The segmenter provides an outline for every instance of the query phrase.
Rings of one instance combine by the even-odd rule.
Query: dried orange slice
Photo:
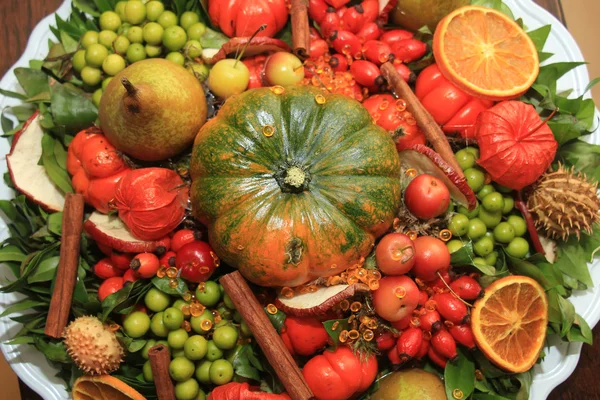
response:
[[[77,379],[73,386],[72,392],[73,400],[146,400],[144,396],[122,381],[110,375],[104,375],[94,376],[84,375]]]
[[[487,358],[500,367],[510,372],[518,373],[527,371],[535,364],[545,340],[548,318],[548,303],[544,289],[534,280],[528,277],[514,275],[499,279],[485,289],[485,295],[475,303],[471,316],[472,320],[472,330],[477,345]]]
[[[469,94],[482,98],[497,101],[517,98],[528,90],[537,78],[539,71],[539,60],[537,51],[533,42],[527,34],[519,25],[506,15],[493,9],[476,6],[465,6],[454,11],[442,19],[436,29],[433,42],[433,50],[436,61],[444,76]]]

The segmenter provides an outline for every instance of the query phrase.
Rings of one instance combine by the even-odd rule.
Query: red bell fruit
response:
[[[409,211],[418,218],[423,219],[429,219],[437,217],[445,213],[449,207],[450,201],[450,193],[443,181],[433,176],[426,174],[421,174],[412,180],[404,191],[404,202]]]
[[[379,66],[389,60],[391,52],[390,46],[383,42],[378,40],[369,40],[364,43],[362,48],[363,58]]]
[[[194,241],[183,246],[176,255],[176,267],[181,270],[181,277],[186,280],[197,283],[205,281],[211,276],[215,269],[219,264],[219,260],[208,243],[201,241]]]
[[[423,57],[427,51],[427,45],[416,39],[412,38],[410,39],[401,40],[391,44],[391,49],[394,56],[395,60],[399,60],[405,63],[409,63],[413,61],[417,60]]]
[[[112,277],[105,280],[101,284],[98,289],[98,297],[101,302],[107,297],[123,288],[124,284],[124,277]]]
[[[281,333],[281,337],[292,355],[309,356],[314,354],[319,350],[326,346],[329,339],[329,335],[322,324],[318,319],[309,317],[301,317],[287,316],[284,325],[284,329]]]
[[[196,240],[202,240],[202,235],[199,231],[195,231],[190,229],[180,229],[174,233],[171,239],[171,250],[175,252],[175,253],[179,251],[184,245],[192,242]]]
[[[438,271],[442,272],[450,267],[450,254],[444,242],[437,238],[429,236],[420,236],[414,240],[415,250],[416,250],[415,263],[412,272],[416,277],[425,282],[436,280]]]
[[[130,269],[126,270],[123,276],[123,278],[124,284],[128,283],[132,283],[138,280],[140,278],[138,277],[133,269]]]
[[[403,40],[410,39],[414,37],[413,33],[409,31],[400,29],[395,29],[384,32],[378,39],[384,42],[391,46],[392,45]]]
[[[384,331],[377,334],[375,338],[378,350],[383,352],[392,349],[395,345],[397,341],[392,332],[388,331]]]
[[[464,323],[468,321],[468,310],[466,305],[459,299],[449,292],[437,293],[432,297],[436,304],[436,309],[444,320],[449,321],[456,325]]]
[[[331,45],[335,50],[336,52],[344,55],[348,55],[355,58],[360,58],[362,55],[361,51],[362,47],[360,41],[357,36],[353,33],[345,30],[334,30],[327,36]]]
[[[264,66],[267,56],[263,54],[261,54],[251,57],[247,57],[240,61],[247,67],[249,74],[249,78],[248,85],[247,89],[262,87],[264,83],[263,80],[263,74]]]
[[[361,354],[357,354],[350,348],[343,346],[338,346],[336,350],[332,351],[326,351],[322,354],[314,357],[307,362],[302,369],[302,373],[309,387],[319,400],[334,400],[349,399],[354,395],[365,391],[374,381],[378,371],[378,366],[375,354],[370,356],[366,360],[362,360]]]
[[[473,278],[469,276],[465,275],[458,278],[451,283],[450,284],[450,288],[461,298],[468,301],[472,301],[482,296],[484,292],[480,284]]]
[[[379,38],[382,32],[382,31],[378,24],[374,22],[369,22],[364,24],[360,30],[356,34],[357,38],[359,39],[361,43],[365,43],[370,40],[375,40]]]
[[[410,315],[417,305],[419,296],[419,291],[413,280],[406,276],[386,276],[379,280],[379,288],[373,292],[373,303],[376,313],[381,317],[391,322],[398,321]]]
[[[440,368],[445,369],[447,362],[447,358],[441,355],[435,350],[433,346],[429,345],[429,349],[427,354],[430,360],[440,367]]]
[[[420,328],[412,327],[403,331],[397,341],[396,347],[399,356],[402,362],[404,363],[415,357],[418,353],[421,347],[423,339],[423,332]]]
[[[344,72],[348,70],[348,61],[346,57],[342,55],[338,54],[333,54],[335,55],[332,55],[328,62],[333,71],[340,72]]]
[[[110,258],[106,257],[97,262],[93,267],[93,273],[101,279],[106,279],[114,277],[122,276],[124,274],[124,270],[121,270],[115,267]]]
[[[434,333],[441,329],[443,326],[440,314],[436,310],[432,310],[427,312],[419,317],[420,321],[420,328],[425,331],[429,331],[432,333]]]
[[[384,84],[385,84],[385,80],[381,74],[379,67],[373,63],[369,61],[363,60],[357,60],[352,63],[350,67],[350,71],[354,79],[361,85],[366,87],[370,90],[376,90]]]
[[[356,4],[345,11],[343,16],[340,21],[342,29],[346,29],[353,33],[357,34],[365,21],[365,17],[364,10],[362,4]]]
[[[414,265],[415,261],[415,248],[412,240],[406,235],[402,233],[390,233],[383,237],[377,246],[375,254],[377,265],[382,272],[387,275],[403,275],[410,271]]]
[[[432,335],[431,341],[431,345],[438,354],[446,358],[451,360],[457,357],[457,353],[456,342],[450,333],[446,330],[442,329]]]
[[[264,77],[270,85],[277,85],[286,86],[298,83],[304,78],[304,67],[302,61],[297,57],[291,53],[287,52],[276,52],[267,59],[264,69]]]
[[[457,343],[465,347],[470,350],[476,349],[476,346],[473,335],[472,330],[469,324],[463,324],[461,325],[454,325],[448,328],[448,332],[450,333]]]
[[[308,5],[308,13],[310,18],[319,24],[321,24],[321,22],[325,16],[326,13],[329,6],[324,0],[309,0]]]
[[[130,264],[130,268],[135,272],[138,277],[146,279],[154,277],[160,266],[158,257],[152,253],[140,253],[135,256],[132,260]]]

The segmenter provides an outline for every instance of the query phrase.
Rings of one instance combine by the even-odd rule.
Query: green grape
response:
[[[99,107],[101,97],[102,97],[103,90],[100,88],[95,91],[94,92],[92,96],[92,100],[96,107]]]
[[[473,260],[472,259],[474,265],[483,267],[487,266],[487,264],[484,258],[480,257],[474,257]]]
[[[208,77],[209,73],[209,68],[205,65],[207,64],[192,63],[187,68],[200,82],[204,82]]]
[[[469,221],[469,227],[467,235],[470,239],[474,241],[484,236],[487,231],[487,227],[481,219],[477,218],[474,218]]]
[[[491,212],[482,207],[479,213],[478,218],[483,221],[487,228],[492,229],[500,223],[502,219],[502,215],[501,211]]]
[[[204,360],[200,361],[196,367],[195,372],[195,377],[200,383],[205,384],[209,384],[211,383],[209,371],[212,364],[212,362],[208,360]]]
[[[185,62],[185,58],[181,53],[177,52],[171,52],[167,54],[165,58],[166,59],[182,66],[183,66]]]
[[[156,340],[154,339],[149,339],[144,346],[140,353],[142,357],[143,358],[147,360],[149,359],[149,357],[148,353],[149,349],[157,344]]]
[[[146,6],[140,1],[128,1],[125,7],[125,14],[127,22],[131,24],[136,25],[141,24],[145,20],[146,16]]]
[[[197,40],[188,40],[184,47],[184,51],[186,55],[190,58],[196,58],[201,56],[202,52],[202,47],[199,41]]]
[[[108,49],[102,45],[97,43],[91,45],[87,48],[85,56],[86,64],[92,67],[98,68],[102,66],[102,64],[108,55]]]
[[[493,251],[484,258],[487,265],[493,266],[496,264],[498,256],[498,252],[497,251]]]
[[[450,240],[450,241],[446,243],[448,250],[451,254],[459,250],[463,247],[463,245],[462,241],[455,239],[454,240]]]
[[[86,49],[93,44],[97,44],[99,41],[99,33],[95,31],[88,31],[82,36],[81,41],[81,45],[82,45],[84,49]]]
[[[95,86],[101,82],[102,78],[102,73],[100,69],[89,66],[85,66],[81,71],[81,75],[82,81],[86,84],[90,86]]]
[[[175,396],[176,400],[195,400],[201,390],[198,383],[195,379],[191,378],[182,382],[178,382],[175,386]]]
[[[114,42],[118,36],[115,32],[107,30],[104,30],[99,33],[99,43],[108,49],[111,50]]]
[[[129,46],[129,47],[126,54],[127,60],[131,63],[132,63],[146,59],[146,51],[143,45],[139,43],[134,43]]]
[[[162,27],[166,29],[166,28],[177,25],[178,21],[177,15],[171,11],[165,11],[158,17],[157,21]]]
[[[132,27],[132,25],[128,23],[123,23],[117,32],[118,36],[119,35],[127,36],[128,33],[130,28]]]
[[[180,21],[180,25],[183,29],[187,30],[188,28],[194,24],[199,22],[199,15],[196,13],[192,11],[185,11],[181,16]]]
[[[476,165],[476,160],[473,154],[465,149],[462,149],[455,153],[456,160],[463,171]]]
[[[157,46],[162,43],[162,38],[164,30],[162,26],[155,22],[148,22],[143,28],[143,38],[146,43],[152,45]]]
[[[502,211],[503,214],[505,215],[511,212],[514,208],[514,199],[510,196],[505,196],[503,197],[504,201],[504,205]]]
[[[117,13],[112,11],[104,11],[100,16],[99,21],[100,29],[105,30],[116,32],[121,25],[121,19]]]
[[[177,51],[182,49],[186,43],[187,39],[187,35],[184,29],[179,26],[170,26],[164,30],[162,40],[165,47],[171,51]]]
[[[106,88],[110,82],[113,78],[114,77],[106,77],[102,82],[102,86],[101,86],[103,91],[107,89]]]
[[[130,45],[130,41],[124,36],[118,36],[113,43],[113,48],[115,52],[122,55],[122,54],[126,54],[127,51]]]
[[[76,72],[80,73],[85,66],[86,66],[85,55],[86,51],[82,49],[83,50],[79,50],[73,55],[72,62],[73,68],[74,68]]]
[[[169,332],[167,340],[170,348],[175,349],[183,349],[185,343],[189,336],[185,329],[180,328],[173,331]],[[163,322],[164,324],[164,319]]]
[[[115,11],[121,20],[122,22],[126,22],[125,8],[127,3],[127,1],[120,1],[116,4],[115,9]]]
[[[164,11],[164,7],[163,3],[159,1],[153,0],[154,1],[149,1],[146,5],[147,14],[147,18],[148,20],[153,22],[157,21],[159,17]]]
[[[146,382],[154,382],[154,379],[151,367],[150,361],[149,360],[145,362],[143,366],[143,377]]]
[[[506,244],[512,241],[515,236],[515,232],[513,227],[510,223],[506,222],[500,222],[494,229],[493,233],[496,240],[500,243]]]
[[[237,309],[236,308],[234,303],[229,295],[225,293],[223,296],[223,301],[225,306],[230,309],[233,310]]]
[[[477,193],[477,197],[481,200],[486,196],[491,193],[495,192],[493,185],[489,184],[485,184]]]
[[[482,205],[485,210],[492,212],[501,212],[504,207],[504,199],[501,193],[496,192],[492,192],[483,197],[482,201]]]
[[[512,192],[512,189],[509,188],[504,186],[497,183],[494,183],[494,187],[495,186],[497,191],[503,193],[507,194]]]
[[[494,243],[493,239],[484,236],[484,237],[476,241],[473,245],[474,252],[478,255],[484,257],[488,255],[493,251],[494,247]]]
[[[518,258],[525,258],[529,251],[529,243],[525,239],[520,237],[516,237],[510,242],[506,248],[506,251],[510,256]]]
[[[512,215],[508,216],[507,221],[513,227],[515,234],[515,236],[520,237],[524,235],[527,231],[527,226],[525,221],[522,217],[515,215]]]
[[[459,206],[457,210],[458,213],[465,215],[469,218],[471,219],[477,217],[477,216],[479,212],[480,206],[479,202],[477,202],[476,207],[471,211],[470,211],[465,207],[463,206]]]
[[[475,168],[470,168],[464,171],[465,177],[469,186],[474,192],[478,192],[484,186],[485,182],[485,175],[483,171],[477,167],[473,167]]]
[[[462,214],[455,214],[451,219],[448,225],[448,229],[452,232],[453,235],[458,236],[462,236],[468,233],[469,227],[469,218]]]
[[[143,29],[140,27],[134,26],[129,29],[127,36],[128,40],[132,43],[143,43]]]
[[[476,147],[470,146],[463,149],[469,152],[477,159],[480,157],[480,153],[478,148]]]
[[[200,22],[198,22],[194,24],[187,28],[187,34],[189,39],[194,40],[199,40],[202,36],[206,30],[206,25]]]
[[[155,46],[147,44],[145,47],[146,54],[151,58],[159,57],[161,55],[162,51],[162,47],[160,46]]]
[[[115,54],[111,54],[103,61],[102,68],[107,75],[113,76],[125,69],[126,65],[125,60],[121,55]]]

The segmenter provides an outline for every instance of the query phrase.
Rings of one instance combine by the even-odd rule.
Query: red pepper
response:
[[[76,192],[82,194],[86,202],[104,214],[110,212],[109,203],[114,197],[117,184],[130,169],[115,148],[98,129],[91,128],[79,132],[71,142],[68,149],[67,158],[67,170],[72,176],[72,183]]]
[[[319,350],[325,347],[329,339],[329,335],[320,321],[315,318],[306,317],[306,318],[287,316],[285,320],[285,330],[280,334],[289,351],[294,355],[307,356],[315,354]]]
[[[493,102],[472,97],[460,89],[444,77],[435,63],[425,69],[420,73],[416,82],[416,95],[438,124],[442,125],[443,131],[448,134],[457,132],[464,138],[475,138],[475,125],[478,117],[481,112],[490,108],[493,106]]]
[[[286,393],[276,394],[261,392],[258,387],[251,386],[247,383],[231,382],[225,385],[215,387],[209,395],[208,394],[207,400],[290,400],[290,397]]]
[[[257,33],[257,36],[265,36],[272,37],[287,24],[289,14],[286,0],[210,0],[208,3],[208,13],[213,24],[221,29],[224,34],[230,37],[250,37],[261,25],[266,24],[266,29]]]

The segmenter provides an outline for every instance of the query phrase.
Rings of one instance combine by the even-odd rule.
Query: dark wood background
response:
[[[1,40],[0,55],[0,76],[2,76],[20,56],[26,47],[28,37],[35,26],[43,17],[55,11],[63,0],[0,0],[0,36]],[[596,346],[584,346],[578,366],[572,376],[552,392],[549,399],[554,400],[585,400],[600,399],[600,378],[596,375],[600,370],[600,329],[600,325],[594,329],[594,340]],[[564,22],[564,14],[559,0],[534,0],[544,7]],[[21,382],[22,400],[34,400],[41,399]]]

